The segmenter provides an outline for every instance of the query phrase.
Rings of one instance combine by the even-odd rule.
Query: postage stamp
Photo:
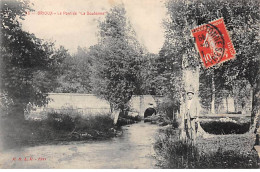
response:
[[[236,53],[233,45],[230,38],[224,22],[223,18],[222,18],[215,20],[207,24],[205,24],[191,30],[192,35],[194,38],[196,46],[205,67],[208,68],[234,58]]]

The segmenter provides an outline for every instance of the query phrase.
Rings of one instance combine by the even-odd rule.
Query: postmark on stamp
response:
[[[231,41],[227,30],[225,26],[223,18],[219,18],[221,19],[215,20],[207,24],[205,24],[191,30],[192,35],[194,38],[196,46],[205,67],[207,68],[211,67],[215,65],[234,58],[236,53],[233,45]]]

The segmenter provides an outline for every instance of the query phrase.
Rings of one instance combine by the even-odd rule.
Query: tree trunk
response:
[[[260,86],[259,82],[256,82],[256,83],[253,88],[253,95],[252,104],[251,119],[251,124],[255,123],[254,122],[254,120],[256,116],[256,114],[260,112],[259,110],[260,108]],[[259,124],[259,117],[257,123]]]
[[[113,112],[113,105],[114,104],[110,103],[110,109],[111,115]]]
[[[144,117],[144,112],[145,110],[143,106],[144,102],[144,96],[142,95],[140,95],[140,110],[139,115],[142,117]]]
[[[228,97],[226,97],[226,113],[228,113],[229,106],[228,103]]]
[[[214,79],[215,81],[214,70],[213,68],[212,77],[212,93],[211,108],[211,113],[214,114],[215,114],[215,83]]]

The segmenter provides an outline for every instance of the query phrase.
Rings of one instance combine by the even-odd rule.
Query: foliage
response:
[[[119,5],[112,8],[110,12],[106,15],[105,21],[101,22],[99,26],[100,30],[100,40],[98,44],[90,48],[90,54],[93,61],[93,68],[92,85],[94,93],[110,102],[111,110],[115,109],[119,109],[123,111],[128,108],[127,104],[131,98],[133,94],[139,94],[140,73],[142,52],[142,48],[138,43],[135,38],[135,34],[131,26],[126,17],[126,12],[123,5]]]
[[[183,90],[182,73],[182,68],[181,66],[182,62],[178,55],[173,53],[178,53],[176,52],[172,52],[174,48],[170,45],[167,45],[170,38],[169,39],[166,35],[166,41],[164,45],[160,51],[158,57],[153,59],[152,64],[153,68],[152,68],[150,77],[151,87],[152,93],[156,95],[163,95],[165,104],[163,102],[160,107],[160,104],[159,110],[163,111],[163,113],[168,113],[166,114],[170,115],[174,113],[178,110],[179,110],[180,105],[180,101]]]
[[[140,74],[141,73],[139,82],[140,88],[140,93],[144,95],[148,94],[151,95],[160,95],[159,89],[157,89],[159,86],[158,82],[155,79],[158,74],[157,73],[157,66],[156,61],[158,58],[158,54],[148,53],[146,53],[143,57],[141,61],[141,66],[142,66],[141,70]]]
[[[92,60],[89,55],[86,49],[87,48],[84,48],[78,47],[77,52],[73,55],[69,55],[65,58],[61,67],[62,68],[62,72],[59,77],[58,79],[59,85],[55,90],[55,92],[70,93],[91,93],[92,88],[91,86],[91,82],[90,78],[91,74]]]
[[[158,102],[157,109],[159,114],[164,114],[171,119],[173,119],[174,111],[175,113],[178,107],[176,107],[176,103],[173,101],[172,100],[172,99],[167,96],[168,97],[165,97],[161,100],[163,101]]]
[[[67,52],[62,46],[59,50],[55,49],[53,43],[45,42],[34,35],[22,30],[18,19],[23,19],[27,10],[31,10],[28,1],[25,0],[21,1],[11,0],[13,1],[3,1],[1,7],[1,20],[2,18],[1,27],[1,76],[1,92],[8,100],[11,109],[15,111],[11,114],[21,114],[26,106],[30,102],[34,105],[42,106],[48,102],[47,93],[51,91],[57,84],[55,81],[56,77],[59,72],[59,66]]]

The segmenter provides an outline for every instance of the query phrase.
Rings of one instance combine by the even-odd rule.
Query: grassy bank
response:
[[[184,142],[180,140],[178,136],[179,132],[178,130],[169,129],[161,131],[161,132],[154,147],[156,151],[158,164],[157,165],[162,168],[208,168],[213,169],[215,168],[220,169],[227,168],[231,169],[248,168],[259,168],[259,158],[256,151],[251,148],[245,151],[237,149],[233,149],[231,145],[234,147],[241,147],[241,144],[239,141],[239,136],[230,137],[226,137],[226,140],[222,142],[219,142],[220,137],[211,138],[211,142],[215,144],[209,144],[207,140],[200,139],[199,144],[192,145]],[[232,143],[234,144],[225,144],[226,142]],[[211,149],[213,147],[218,149]],[[236,144],[240,144],[240,145],[236,146]],[[206,147],[210,145],[212,147]],[[234,142],[237,138],[238,140]],[[217,145],[222,144],[224,145]],[[206,151],[210,150],[212,151]]]

